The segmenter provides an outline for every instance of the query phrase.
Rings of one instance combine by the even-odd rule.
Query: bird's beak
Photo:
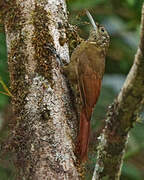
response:
[[[97,34],[98,31],[98,28],[92,16],[88,10],[86,10],[86,13],[93,27]]]

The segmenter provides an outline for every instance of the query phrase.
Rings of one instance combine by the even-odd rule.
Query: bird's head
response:
[[[90,11],[86,11],[86,13],[92,25],[92,30],[91,28],[90,34],[88,39],[89,43],[94,45],[105,50],[105,51],[107,50],[109,46],[110,38],[108,33],[105,28],[101,25],[100,25],[97,23],[95,23],[90,13],[88,12]]]

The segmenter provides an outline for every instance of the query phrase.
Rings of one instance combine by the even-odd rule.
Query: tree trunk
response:
[[[76,113],[72,105],[73,104],[66,83],[65,79],[60,70],[60,62],[62,59],[67,62],[69,62],[69,53],[68,46],[66,42],[66,31],[65,26],[67,22],[66,5],[64,0],[45,0],[41,1],[35,0],[13,0],[8,3],[4,19],[8,53],[8,60],[11,85],[11,90],[13,95],[12,104],[16,117],[16,121],[12,132],[11,141],[11,149],[15,153],[16,157],[15,163],[18,175],[17,179],[30,179],[34,180],[51,179],[78,179],[78,174],[76,166],[75,167],[76,159],[74,152],[74,142],[77,132],[78,123]]]

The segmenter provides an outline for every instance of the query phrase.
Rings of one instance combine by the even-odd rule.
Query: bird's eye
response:
[[[99,30],[101,30],[101,32],[105,32],[105,29],[103,27]]]

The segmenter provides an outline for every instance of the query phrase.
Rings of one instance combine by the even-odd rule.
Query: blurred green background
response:
[[[94,158],[97,141],[97,137],[104,120],[107,109],[109,104],[113,102],[114,99],[118,94],[124,82],[126,76],[129,71],[134,59],[134,56],[136,52],[139,40],[140,21],[141,15],[141,9],[143,0],[122,0],[124,1],[116,0],[68,0],[67,2],[69,13],[69,19],[70,23],[78,27],[78,32],[85,40],[88,36],[89,28],[88,19],[84,13],[85,8],[89,9],[89,10],[96,21],[104,25],[109,33],[111,38],[110,46],[106,62],[106,72],[103,80],[103,84],[101,93],[100,97],[93,114],[91,139],[90,144],[89,161],[86,166],[87,170],[87,175],[86,179],[91,179],[92,174],[95,162]],[[143,180],[144,178],[144,134],[144,123],[136,123],[130,134],[128,145],[125,156],[123,165],[122,170],[121,180]],[[5,37],[4,33],[0,32],[0,76],[9,87],[9,77],[8,72],[6,50],[5,41]],[[2,141],[5,136],[7,130],[5,114],[9,111],[9,99],[7,96],[0,94],[0,137]],[[14,179],[14,174],[10,159],[7,163],[0,162],[0,180],[10,180]],[[0,91],[3,91],[2,87],[0,85]],[[100,122],[102,123],[95,123]]]

